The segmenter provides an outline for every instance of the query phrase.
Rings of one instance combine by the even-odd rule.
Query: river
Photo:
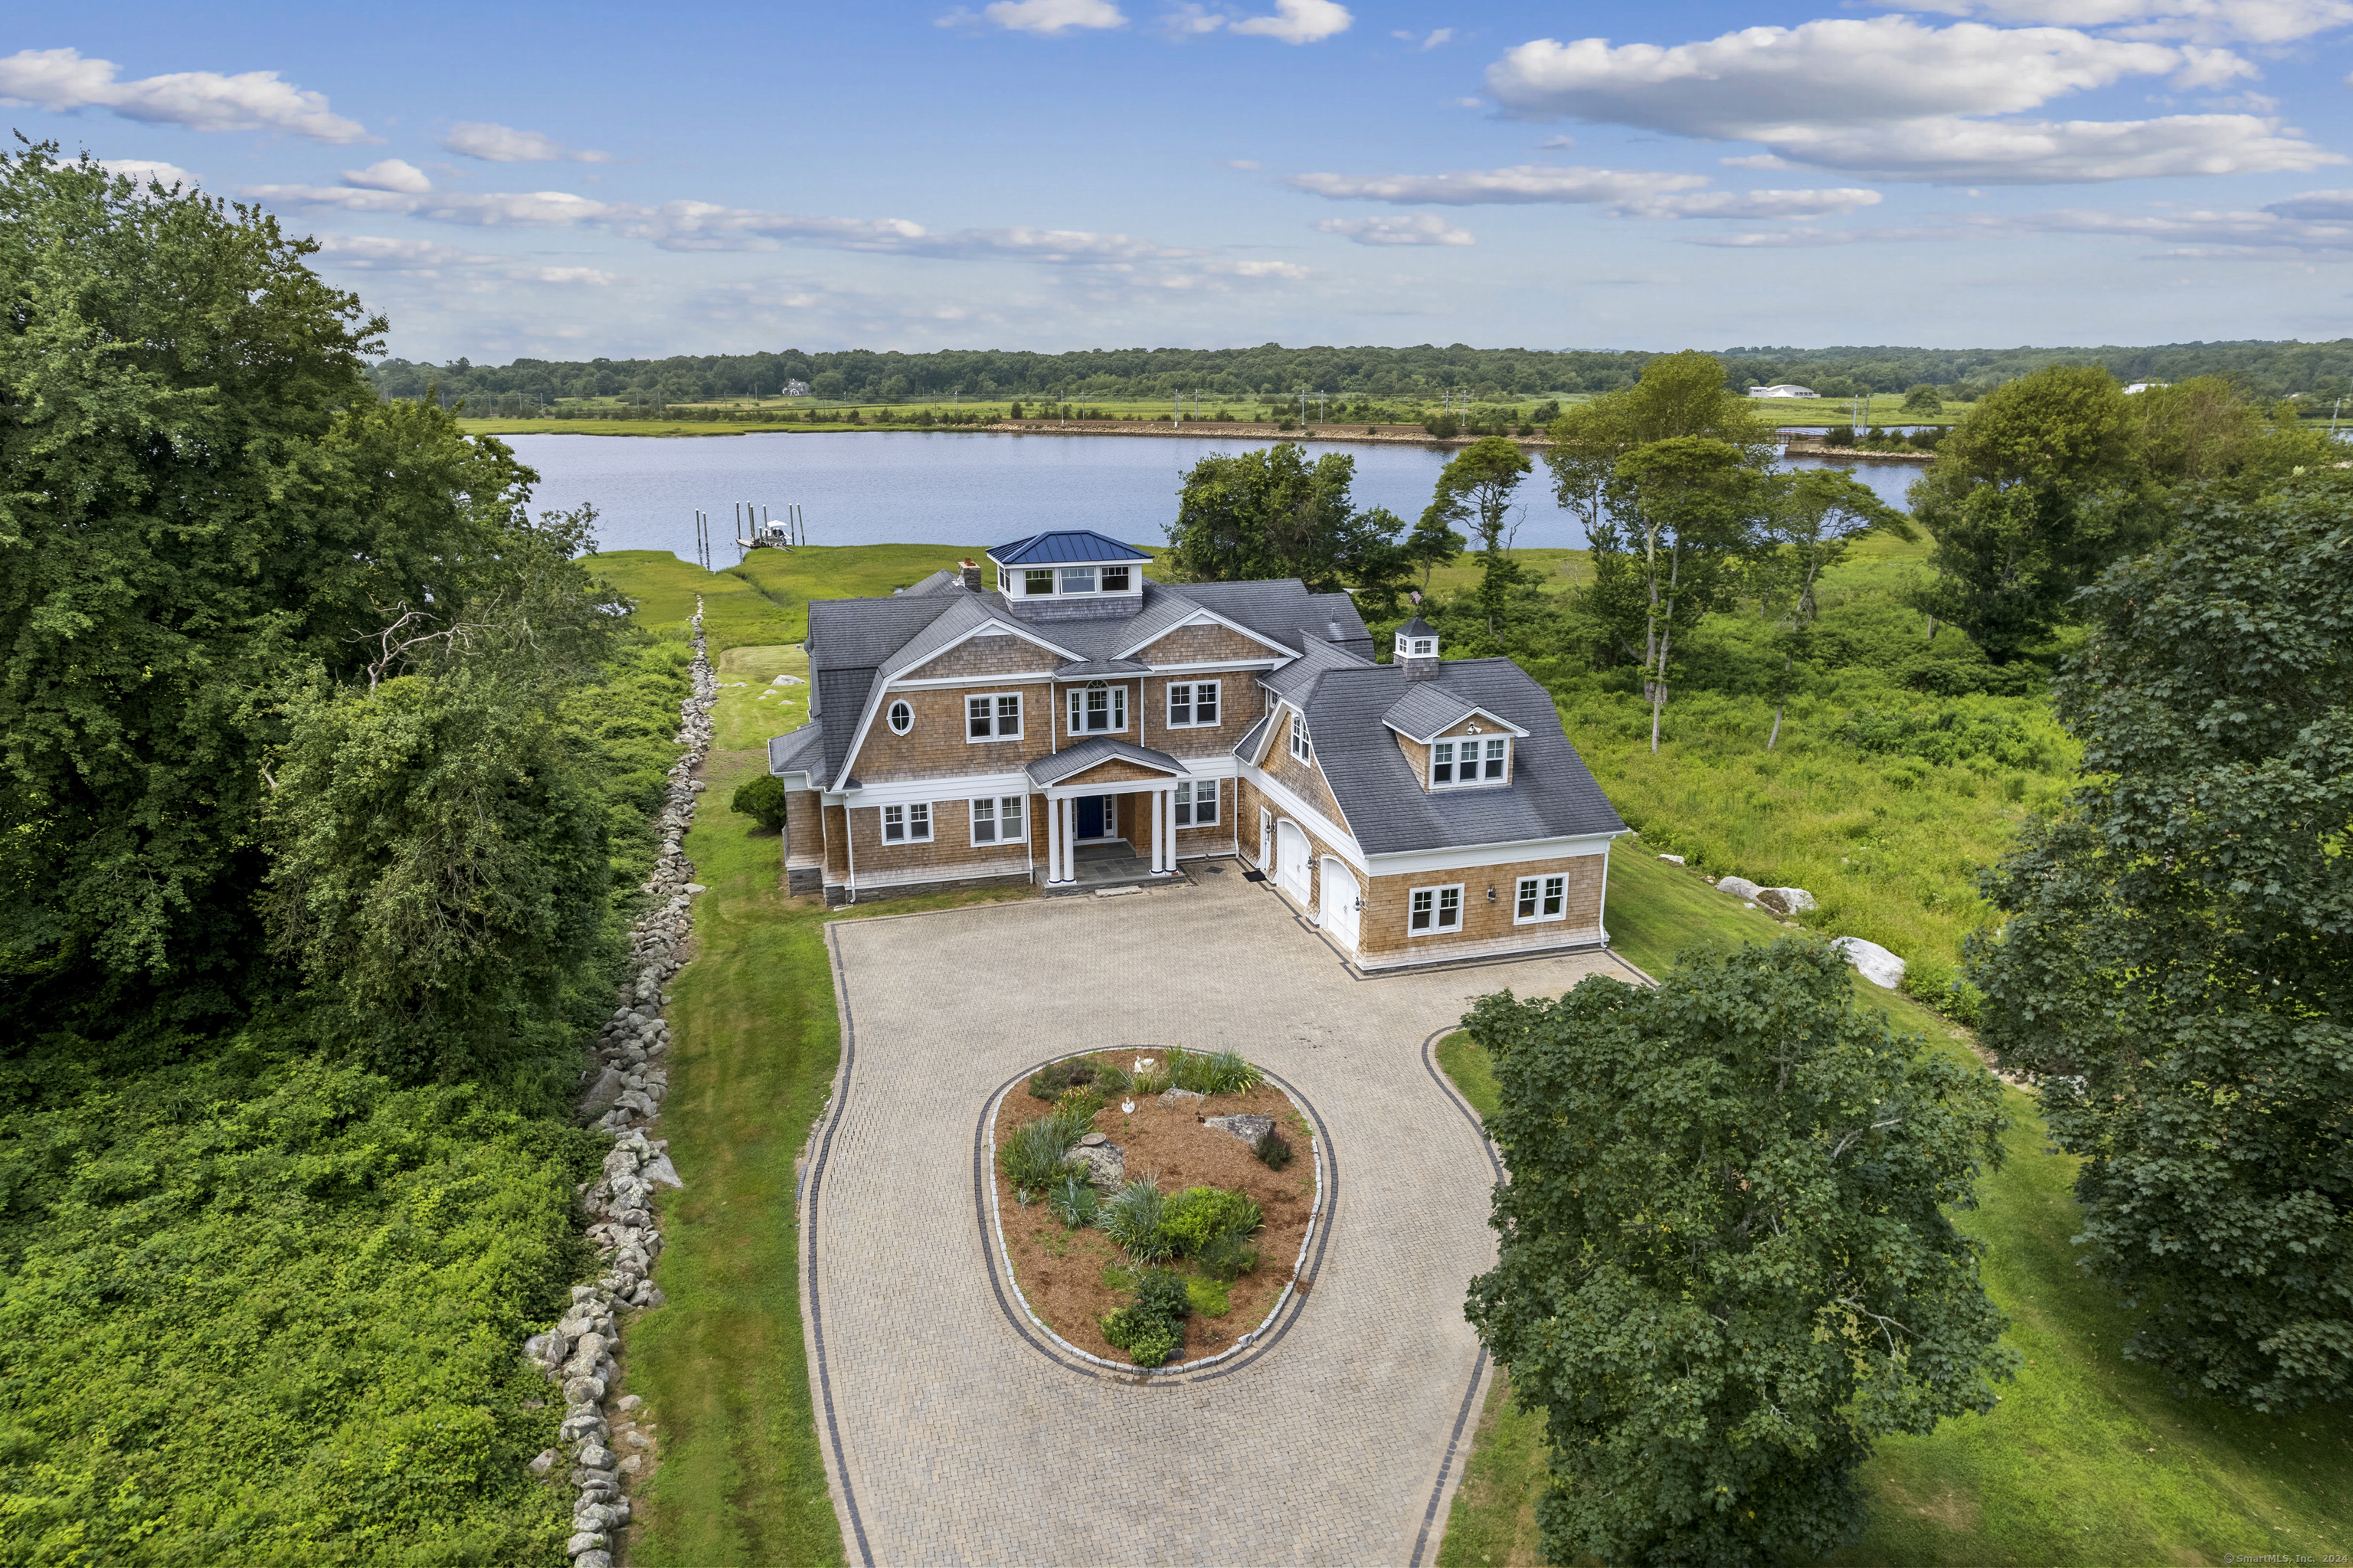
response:
[[[696,507],[712,514],[714,565],[733,560],[734,503],[746,501],[781,516],[787,504],[799,504],[813,546],[921,543],[987,547],[1053,528],[1086,527],[1139,545],[1162,544],[1185,470],[1204,454],[1271,446],[1271,440],[1088,437],[967,432],[885,431],[663,439],[535,434],[503,437],[541,476],[533,510],[595,503],[604,549],[663,549],[691,557]],[[1432,446],[1316,442],[1310,456],[1341,450],[1357,460],[1353,494],[1360,506],[1385,506],[1410,524],[1424,508],[1451,451]],[[1577,521],[1555,504],[1541,461],[1522,488],[1515,544],[1529,547],[1577,547],[1586,543]],[[1921,470],[1915,463],[1841,463],[1896,506]],[[1804,458],[1782,461],[1787,467],[1831,466]]]

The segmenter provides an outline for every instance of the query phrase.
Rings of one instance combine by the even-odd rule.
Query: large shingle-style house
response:
[[[1609,846],[1626,829],[1572,747],[1545,689],[1508,659],[1440,662],[1438,633],[1417,618],[1397,632],[1393,663],[1375,663],[1368,630],[1345,594],[1312,594],[1297,580],[1166,585],[1143,576],[1151,557],[1091,531],[1022,538],[890,597],[810,604],[811,724],[769,742],[769,769],[787,789],[787,885],[834,903],[951,886],[1034,881],[1051,893],[1172,876],[1182,860],[1234,855],[1258,870],[1364,969],[1606,942],[1603,910]]]

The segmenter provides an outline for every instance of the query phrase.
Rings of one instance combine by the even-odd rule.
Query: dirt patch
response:
[[[1167,1365],[1203,1359],[1231,1349],[1239,1336],[1258,1328],[1290,1280],[1313,1213],[1315,1197],[1314,1153],[1310,1129],[1286,1094],[1270,1084],[1244,1093],[1169,1102],[1118,1095],[1096,1116],[1092,1126],[1124,1150],[1126,1178],[1152,1177],[1165,1192],[1206,1185],[1240,1191],[1261,1204],[1266,1221],[1253,1241],[1261,1255],[1256,1269],[1231,1283],[1229,1312],[1215,1319],[1195,1314],[1184,1321],[1184,1346]],[[1133,1298],[1103,1283],[1105,1266],[1126,1264],[1125,1255],[1099,1230],[1066,1230],[1041,1201],[1023,1206],[1000,1172],[994,1174],[1001,1231],[1016,1279],[1032,1308],[1061,1339],[1093,1355],[1120,1363],[1129,1359],[1103,1337],[1098,1320]],[[1270,1116],[1295,1151],[1291,1164],[1279,1172],[1258,1161],[1250,1146],[1202,1118],[1244,1113]],[[995,1138],[1000,1146],[1014,1128],[1046,1114],[1050,1107],[1017,1086],[1007,1094],[995,1121]],[[1125,1065],[1134,1052],[1101,1053],[1100,1060]],[[1135,1103],[1132,1114],[1121,1110],[1123,1101]]]

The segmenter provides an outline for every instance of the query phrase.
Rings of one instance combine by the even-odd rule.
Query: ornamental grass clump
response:
[[[1090,1118],[1074,1118],[1059,1109],[1015,1129],[998,1150],[999,1169],[1025,1204],[1032,1193],[1046,1189],[1066,1174],[1072,1150],[1090,1126]]]
[[[1047,1200],[1049,1211],[1069,1229],[1085,1228],[1097,1224],[1102,1215],[1103,1202],[1100,1195],[1086,1176],[1071,1170],[1050,1189]]]
[[[1099,1222],[1108,1236],[1139,1264],[1161,1264],[1175,1255],[1175,1242],[1164,1234],[1162,1226],[1168,1200],[1148,1178],[1130,1181],[1103,1206],[1103,1218]]]

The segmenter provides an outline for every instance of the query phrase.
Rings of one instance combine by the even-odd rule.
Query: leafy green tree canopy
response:
[[[1905,413],[1933,418],[1943,412],[1943,397],[1938,387],[1924,383],[1910,387],[1901,408]]]
[[[1168,530],[1176,574],[1188,580],[1213,581],[1297,577],[1314,592],[1356,590],[1377,612],[1393,607],[1409,566],[1397,541],[1405,525],[1387,509],[1356,510],[1351,496],[1355,459],[1345,453],[1327,453],[1310,462],[1301,444],[1285,441],[1266,449],[1204,457],[1187,472],[1180,489],[1178,515]]]
[[[1546,1412],[1551,1483],[1535,1506],[1547,1560],[1693,1564],[1819,1557],[1849,1537],[1860,1520],[1854,1474],[1880,1434],[1928,1432],[1945,1415],[1989,1410],[2015,1356],[1997,1342],[2005,1323],[1978,1283],[1978,1245],[1956,1231],[1947,1211],[1971,1206],[1975,1172],[2000,1159],[1999,1086],[1985,1073],[1903,1038],[1856,999],[1847,965],[1823,944],[1787,940],[1726,953],[1689,953],[1656,989],[1592,977],[1556,1002],[1484,997],[1464,1022],[1493,1055],[1503,1109],[1487,1123],[1511,1170],[1493,1197],[1501,1259],[1472,1286],[1467,1312],[1526,1407]]]
[[[1984,1037],[2010,1068],[2043,1075],[2042,1101],[2055,1139],[2084,1160],[2077,1183],[2089,1266],[2143,1312],[2126,1353],[2162,1367],[2178,1384],[2270,1411],[2353,1393],[2353,483],[2331,471],[2257,503],[2201,499],[2187,504],[2171,544],[2112,568],[2087,596],[2090,643],[2055,686],[2061,715],[2084,743],[2085,780],[2063,815],[2031,822],[1985,888],[2010,918],[1999,936],[1972,940],[1970,975],[1986,994]]]
[[[469,564],[497,556],[496,533],[531,477],[495,442],[467,442],[444,415],[413,405],[380,406],[362,373],[384,324],[307,270],[313,241],[286,238],[267,214],[121,178],[42,144],[0,159],[0,284],[16,303],[0,339],[0,836],[8,917],[0,933],[7,1010],[135,1004],[138,989],[177,975],[183,1013],[226,1006],[256,949],[263,754],[284,733],[275,696],[298,671],[350,678],[367,662],[363,639],[405,605],[451,609],[466,599]],[[218,989],[210,1002],[189,984],[203,974]]]

